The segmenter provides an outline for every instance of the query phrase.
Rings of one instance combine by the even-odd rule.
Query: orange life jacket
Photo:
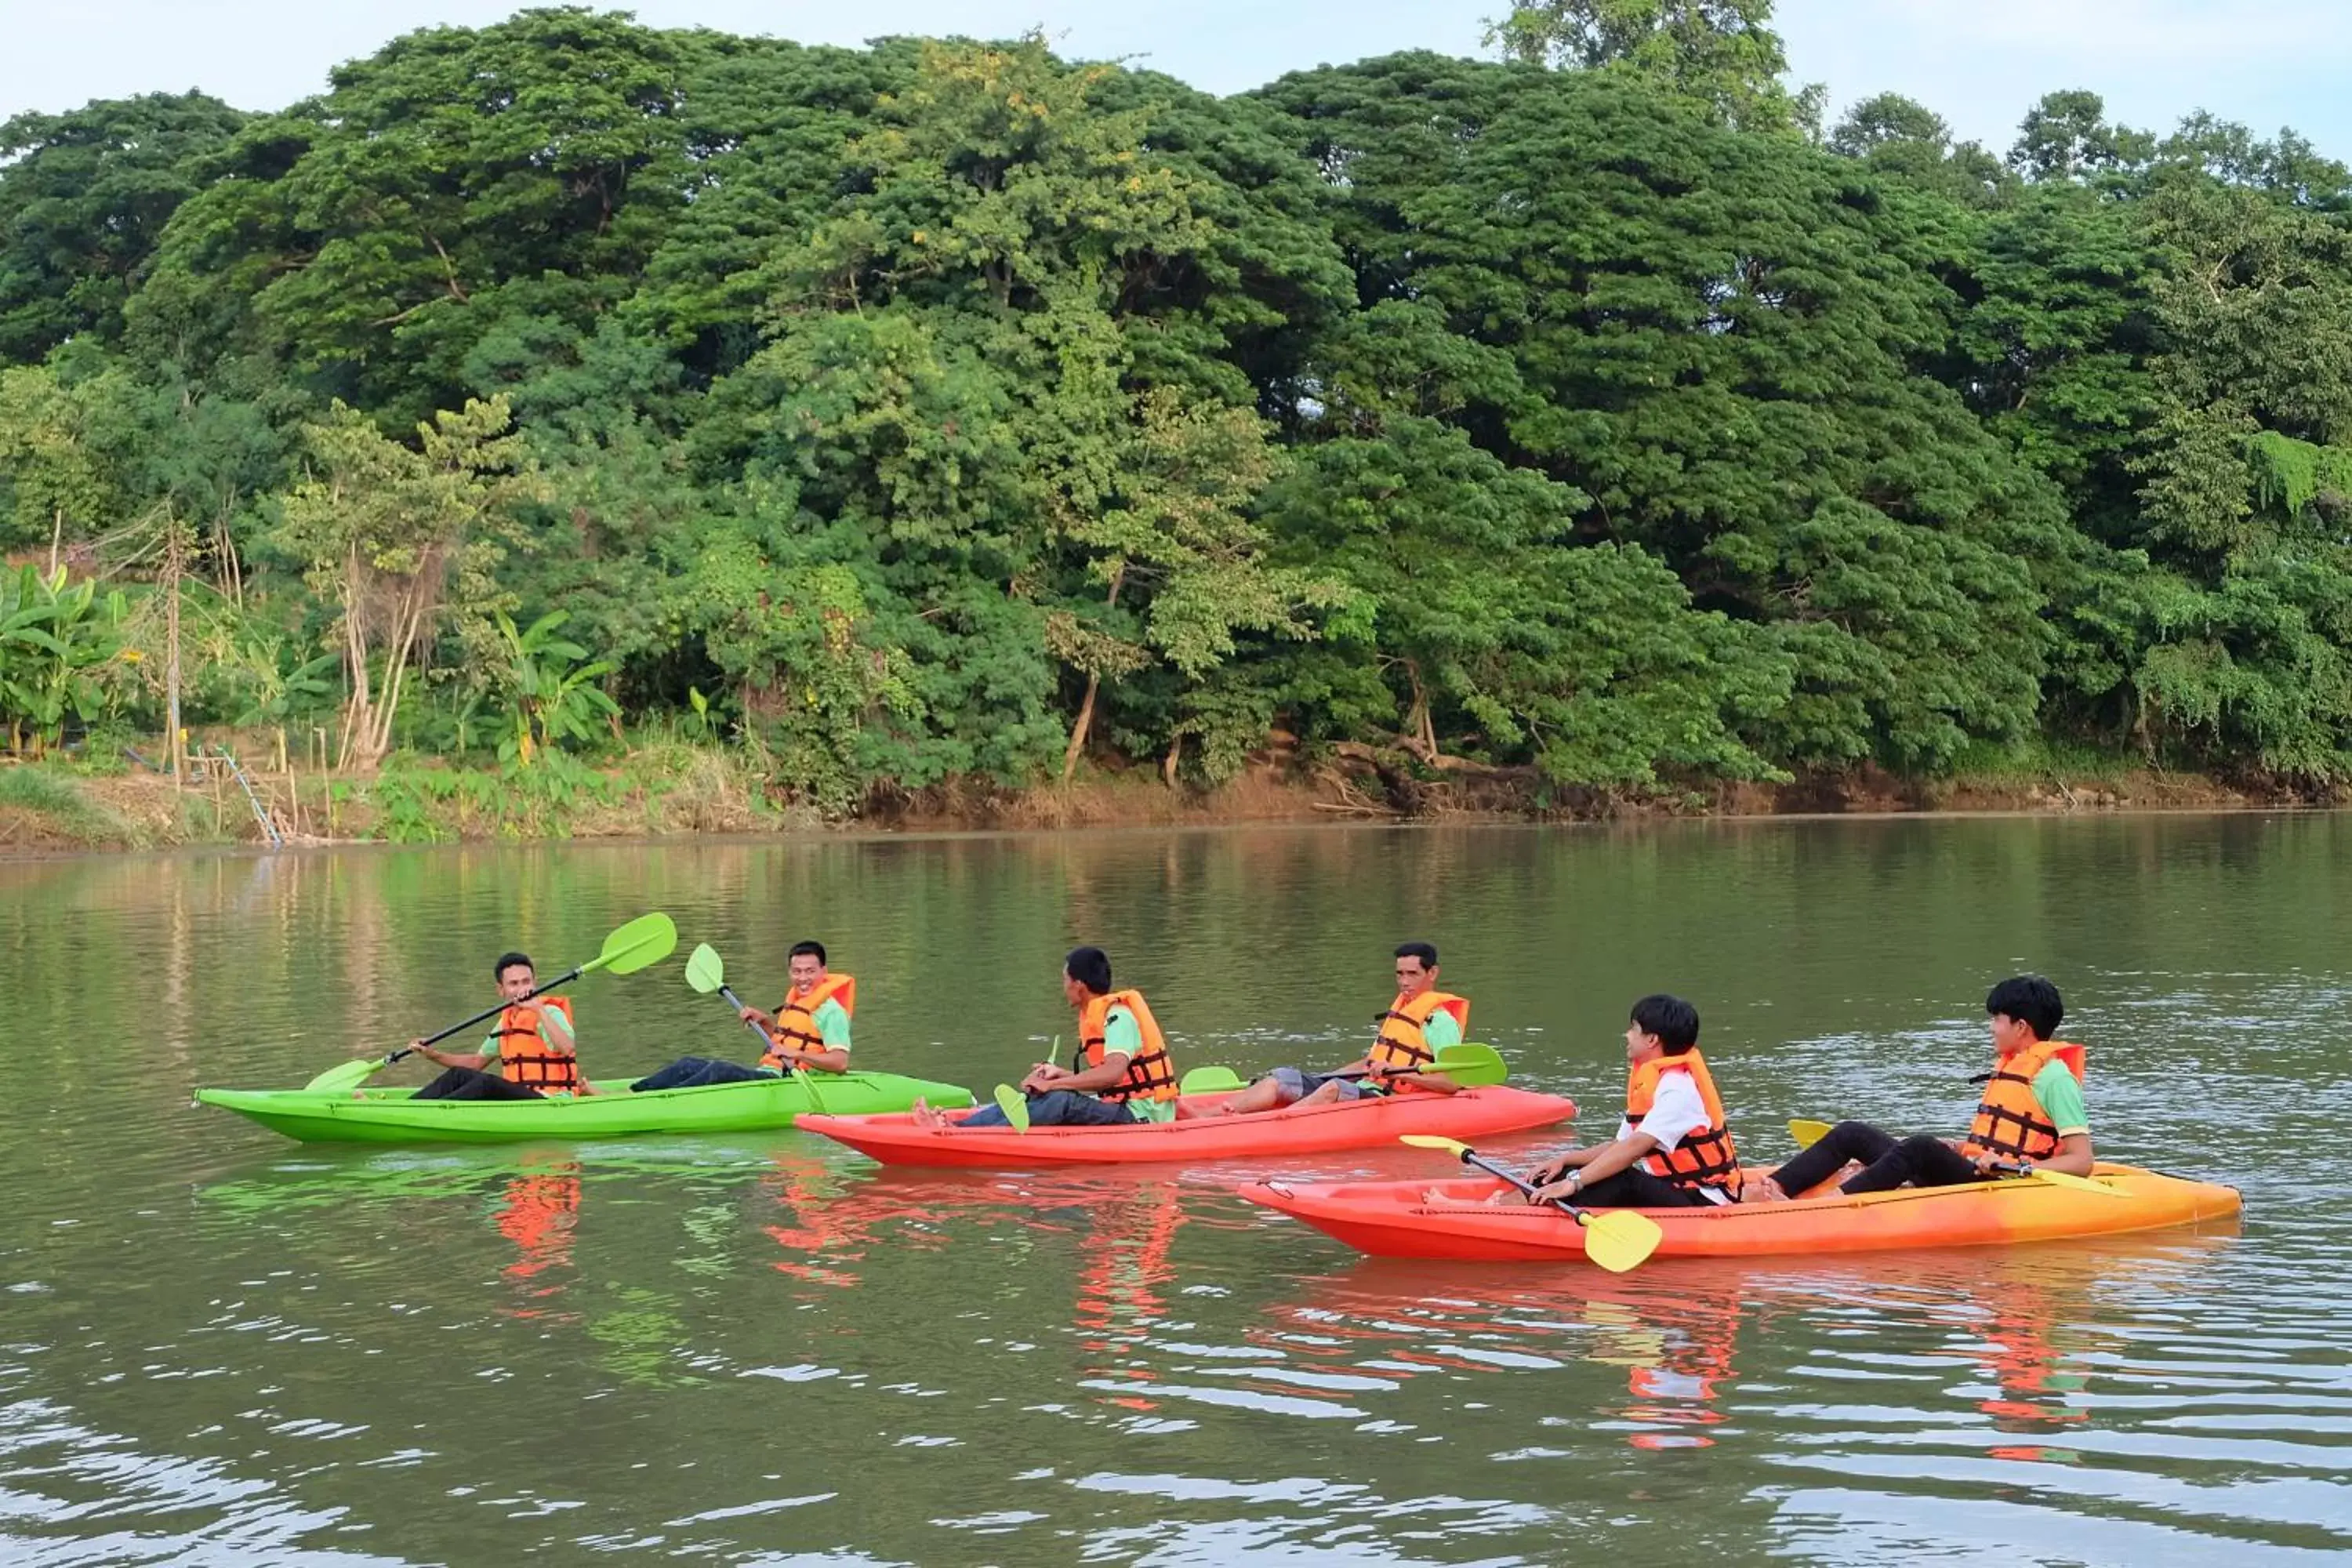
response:
[[[814,1015],[827,999],[838,1001],[846,1015],[855,1016],[856,982],[852,975],[830,973],[804,996],[790,993],[775,1010],[773,1026],[767,1031],[774,1045],[758,1064],[764,1068],[780,1071],[787,1066],[782,1049],[787,1047],[801,1053],[825,1049],[821,1034],[814,1022]]]
[[[1421,1068],[1433,1059],[1433,1052],[1425,1041],[1424,1031],[1429,1018],[1441,1008],[1452,1016],[1466,1038],[1469,1001],[1465,998],[1432,989],[1410,1000],[1401,993],[1387,1011],[1379,1016],[1380,1033],[1368,1057],[1374,1065],[1405,1069]]]
[[[2057,1127],[2032,1091],[2032,1080],[2053,1060],[2062,1061],[2080,1082],[2085,1075],[2085,1047],[2067,1042],[2048,1039],[2000,1061],[1983,1078],[1986,1087],[1962,1151],[1972,1156],[1993,1152],[2013,1159],[2039,1161],[2056,1153],[2060,1140]]]
[[[1687,1072],[1699,1093],[1708,1121],[1707,1128],[1682,1138],[1672,1149],[1651,1152],[1638,1162],[1639,1168],[1685,1187],[1712,1187],[1737,1194],[1740,1182],[1738,1161],[1719,1097],[1703,1057],[1696,1047],[1680,1056],[1661,1056],[1633,1069],[1629,1079],[1625,1116],[1628,1122],[1637,1127],[1653,1107],[1659,1083],[1667,1072]]]
[[[1108,1016],[1114,1005],[1123,1005],[1132,1013],[1141,1035],[1141,1047],[1129,1057],[1124,1079],[1115,1087],[1096,1091],[1097,1098],[1111,1103],[1122,1103],[1135,1097],[1162,1102],[1178,1099],[1178,1084],[1162,1033],[1140,993],[1131,989],[1089,998],[1081,1009],[1079,1026],[1079,1056],[1085,1068],[1099,1067],[1105,1058]]]
[[[542,1034],[541,1009],[551,1008],[561,1014],[568,1026],[573,1020],[569,998],[550,996],[508,1006],[500,1015],[490,1039],[497,1045],[498,1074],[507,1081],[536,1089],[544,1094],[576,1094],[580,1081],[575,1053],[552,1049]]]

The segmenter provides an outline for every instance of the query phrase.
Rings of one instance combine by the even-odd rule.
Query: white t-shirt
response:
[[[1655,1140],[1659,1152],[1670,1151],[1690,1133],[1703,1131],[1711,1124],[1696,1084],[1689,1073],[1670,1071],[1660,1077],[1650,1110],[1637,1127],[1622,1119],[1616,1137],[1623,1140],[1638,1131]],[[1729,1203],[1730,1195],[1717,1187],[1700,1188],[1708,1200],[1718,1205]]]

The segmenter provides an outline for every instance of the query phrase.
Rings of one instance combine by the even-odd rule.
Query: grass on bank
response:
[[[0,765],[0,848],[144,847],[148,837],[134,822],[89,798],[71,778],[52,768],[35,764]]]

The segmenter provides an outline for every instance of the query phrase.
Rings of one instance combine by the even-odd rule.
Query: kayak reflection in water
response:
[[[535,1100],[554,1096],[593,1094],[593,1089],[578,1069],[570,999],[550,995],[526,1000],[537,985],[532,960],[520,952],[509,952],[497,959],[493,973],[500,994],[508,1002],[478,1053],[444,1052],[415,1039],[408,1048],[446,1069],[415,1092],[415,1100]]]
[[[1329,1074],[1314,1074],[1295,1067],[1278,1068],[1218,1106],[1182,1116],[1232,1116],[1276,1110],[1296,1103],[1316,1105],[1377,1096],[1410,1089],[1452,1095],[1460,1087],[1448,1078],[1426,1070],[1439,1050],[1464,1043],[1469,1000],[1437,990],[1438,953],[1433,943],[1411,941],[1394,949],[1397,995],[1388,1009],[1375,1019],[1380,1034],[1365,1055]]]
[[[1074,1069],[1050,1062],[1035,1064],[1019,1086],[1027,1097],[1031,1125],[1115,1125],[1136,1121],[1160,1122],[1173,1120],[1178,1098],[1178,1080],[1161,1032],[1141,994],[1132,988],[1113,992],[1110,961],[1101,949],[1084,945],[1068,952],[1061,976],[1066,1000],[1077,1010],[1080,1044]],[[915,1123],[929,1130],[1004,1127],[1009,1124],[1003,1110],[992,1105],[953,1123],[919,1098],[913,1108]]]
[[[739,1015],[745,1022],[757,1025],[767,1036],[772,1045],[755,1068],[719,1058],[687,1056],[630,1085],[637,1092],[755,1080],[773,1077],[793,1069],[839,1074],[849,1071],[856,983],[852,975],[829,973],[827,951],[820,942],[803,939],[791,948],[788,960],[790,990],[772,1014],[747,1005]]]

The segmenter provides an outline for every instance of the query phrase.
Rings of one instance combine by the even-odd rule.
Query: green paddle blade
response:
[[[1427,1070],[1445,1076],[1465,1089],[1498,1086],[1507,1081],[1508,1068],[1497,1050],[1489,1045],[1471,1043],[1440,1048]]]
[[[710,994],[720,990],[725,983],[723,963],[719,953],[709,943],[702,943],[694,950],[686,965],[686,977],[690,987],[698,994]]]
[[[382,1058],[347,1061],[324,1070],[304,1084],[304,1089],[310,1091],[337,1091],[356,1088],[384,1065]]]
[[[1810,1147],[1826,1136],[1831,1130],[1831,1124],[1818,1121],[1798,1119],[1790,1121],[1787,1125],[1790,1135],[1801,1150]]]
[[[1220,1066],[1205,1066],[1192,1069],[1183,1075],[1179,1085],[1180,1095],[1185,1096],[1236,1090],[1245,1087],[1243,1079],[1231,1068]]]
[[[604,969],[619,975],[634,973],[667,957],[675,949],[677,935],[670,916],[657,911],[635,919],[609,933],[598,956],[580,967],[583,974]]]
[[[1025,1133],[1031,1127],[1031,1116],[1026,1098],[1021,1091],[1010,1085],[998,1084],[992,1091],[992,1100],[1016,1132]]]
[[[1623,1273],[1639,1266],[1654,1253],[1663,1238],[1662,1228],[1646,1215],[1624,1209],[1601,1212],[1586,1211],[1577,1216],[1583,1226],[1586,1255],[1593,1263],[1612,1272]]]

